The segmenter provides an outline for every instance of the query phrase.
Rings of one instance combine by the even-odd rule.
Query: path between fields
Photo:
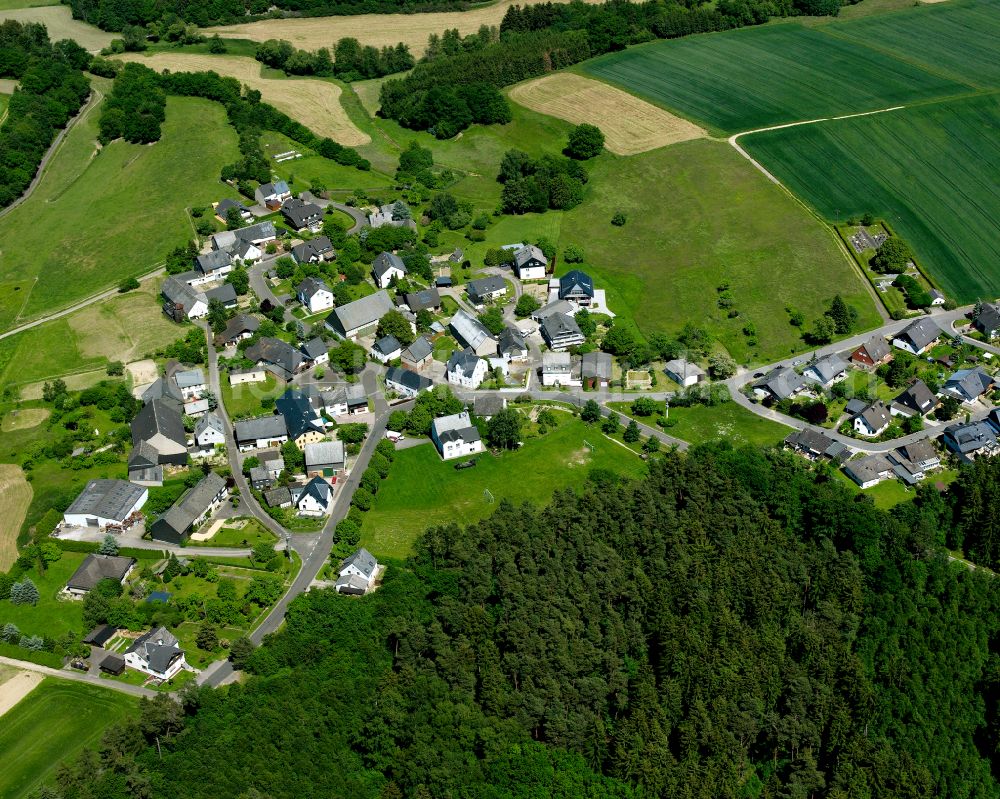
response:
[[[103,679],[86,674],[68,670],[60,670],[26,661],[0,656],[0,664],[10,665],[19,669],[35,672],[44,676],[49,676],[72,681],[80,682],[137,696],[151,698],[156,696],[158,692],[138,686],[107,679]]]

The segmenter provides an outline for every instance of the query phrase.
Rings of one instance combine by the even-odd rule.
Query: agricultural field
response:
[[[970,93],[971,87],[859,43],[827,34],[824,28],[809,28],[793,22],[654,42],[597,58],[582,65],[584,72],[728,134],[791,122],[869,111],[927,99]]]
[[[923,267],[939,282],[947,295],[963,303],[996,296],[1000,255],[1000,200],[995,177],[1000,167],[1000,142],[993,133],[1000,124],[1000,101],[995,94],[938,104],[928,104],[895,112],[784,129],[743,137],[741,144],[787,185],[828,219],[840,221],[869,212],[886,220],[915,250]]]
[[[318,17],[291,19],[274,19],[235,25],[214,27],[203,30],[209,35],[216,33],[224,37],[262,42],[271,39],[284,39],[303,49],[314,51],[322,47],[331,48],[337,40],[347,37],[357,38],[362,44],[378,47],[393,46],[400,42],[407,44],[415,57],[423,55],[430,34],[442,34],[445,30],[458,29],[461,35],[477,32],[482,25],[499,26],[509,5],[529,5],[542,0],[499,0],[501,1],[463,12],[449,12],[402,14],[368,14],[352,16]]]
[[[605,148],[619,155],[632,155],[671,144],[705,136],[705,131],[690,122],[609,85],[568,72],[559,72],[518,85],[510,90],[509,95],[512,100],[537,112],[554,116],[576,124],[589,123],[600,127],[605,136]]]
[[[20,467],[12,464],[0,464],[0,572],[6,572],[17,558],[17,540],[22,523],[32,498],[32,486],[27,481]]]
[[[626,159],[599,158],[583,205],[563,214],[559,247],[577,243],[585,249],[586,265],[599,287],[614,287],[617,297],[607,297],[612,311],[634,319],[645,335],[660,331],[674,334],[688,321],[704,326],[741,362],[768,363],[803,349],[799,328],[790,325],[786,307],[803,312],[811,324],[838,292],[859,311],[857,331],[878,326],[880,317],[855,268],[838,243],[834,233],[724,143],[696,139]],[[717,305],[718,287],[728,283],[739,315],[732,319]],[[749,321],[756,327],[757,346],[751,346],[743,331]],[[628,216],[624,228],[611,226],[611,216],[619,210]]]
[[[96,27],[74,19],[69,7],[55,3],[35,2],[20,0],[0,0],[0,21],[9,19],[24,23],[33,22],[43,23],[47,27],[49,39],[53,41],[68,38],[72,39],[91,52],[96,52],[108,45],[115,36]]]
[[[237,78],[240,82],[260,91],[264,100],[303,124],[318,135],[328,137],[345,146],[355,146],[369,143],[371,139],[367,134],[357,128],[349,118],[340,102],[341,87],[330,81],[312,78],[266,78],[261,75],[262,64],[251,58],[226,55],[208,55],[179,52],[159,52],[148,54],[128,54],[120,57],[143,64],[157,71],[214,71],[221,75]]]
[[[599,467],[627,476],[639,476],[645,472],[644,462],[630,450],[604,437],[599,428],[589,426],[563,412],[556,412],[562,424],[540,437],[527,440],[520,450],[495,457],[488,453],[480,454],[476,468],[455,470],[454,461],[442,462],[434,446],[429,443],[398,451],[390,473],[378,492],[373,509],[364,516],[361,544],[382,557],[401,558],[408,556],[417,537],[429,526],[453,522],[470,523],[486,517],[503,498],[518,504],[526,500],[541,505],[549,500],[554,490],[582,483],[590,469]],[[531,474],[532,480],[512,480],[511,475]],[[493,494],[494,504],[489,503],[483,493],[487,489]],[[585,440],[594,446],[592,453],[585,445]]]
[[[0,795],[8,799],[22,799],[39,786],[50,781],[60,762],[75,755],[85,747],[96,744],[107,727],[123,720],[136,710],[137,698],[93,686],[46,677],[41,684],[4,715],[0,727],[0,761],[5,765],[0,771]]]
[[[238,158],[235,131],[228,125],[222,105],[201,99],[169,97],[162,140],[152,145],[136,145],[118,141],[98,150],[95,145],[100,106],[96,106],[72,128],[32,196],[0,221],[0,328],[7,329],[17,323],[69,305],[128,276],[142,275],[162,263],[167,252],[193,235],[186,208],[205,205],[236,193],[218,181],[221,166]],[[4,297],[17,295],[17,302],[7,303]]]

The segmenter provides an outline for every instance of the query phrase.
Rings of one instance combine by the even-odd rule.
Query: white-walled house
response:
[[[485,378],[489,369],[489,364],[485,359],[478,357],[470,347],[463,350],[454,352],[449,359],[446,367],[447,379],[449,383],[472,389],[478,388]]]
[[[463,411],[457,414],[436,418],[432,425],[431,438],[443,459],[450,459],[476,453],[483,451],[483,444],[477,428],[472,423],[468,412]]]
[[[162,626],[141,636],[127,649],[124,657],[126,665],[161,680],[170,680],[187,665],[184,653],[179,647],[177,638]]]
[[[334,308],[334,295],[327,285],[321,278],[307,277],[297,287],[297,297],[300,303],[312,314]]]
[[[321,477],[314,477],[306,484],[301,493],[294,502],[299,516],[321,517],[329,514],[333,496],[333,492],[329,483]]]
[[[371,587],[377,575],[379,568],[379,564],[373,555],[362,547],[342,562],[339,571],[338,579],[336,583],[336,592],[359,595],[366,593]]]
[[[195,443],[201,449],[211,449],[218,445],[225,445],[224,425],[220,418],[214,413],[207,413],[197,421],[194,432]]]
[[[867,437],[878,436],[887,429],[891,421],[891,413],[884,402],[878,400],[871,404],[855,417],[853,421],[853,426],[856,432]]]
[[[514,260],[513,267],[515,272],[520,280],[542,280],[546,277],[547,260],[543,252],[536,245],[528,245],[514,252]]]

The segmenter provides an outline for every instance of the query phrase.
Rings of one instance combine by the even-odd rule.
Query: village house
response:
[[[847,377],[848,364],[836,354],[832,354],[819,359],[805,368],[803,376],[817,383],[823,387],[828,388]]]
[[[394,391],[398,396],[411,398],[426,390],[433,388],[433,381],[408,369],[396,367],[391,367],[386,371],[385,382],[387,390]]]
[[[892,359],[892,351],[883,336],[875,335],[853,351],[850,357],[851,363],[863,368],[874,368]]]
[[[206,391],[207,387],[203,370],[199,368],[180,370],[173,374],[173,379],[181,393],[183,399],[187,400],[199,397]]]
[[[989,421],[984,421],[953,424],[945,429],[942,440],[946,447],[957,456],[960,461],[967,463],[972,462],[976,457],[996,455],[1000,450],[1000,445],[997,438],[997,430]]]
[[[337,256],[331,241],[328,236],[318,236],[293,246],[291,252],[292,257],[297,264],[318,263],[331,260]]]
[[[388,288],[394,278],[399,280],[405,277],[407,271],[404,263],[400,257],[393,253],[383,251],[374,259],[371,272],[375,285],[382,289]]]
[[[527,361],[529,354],[529,349],[525,340],[524,336],[518,328],[508,323],[497,339],[497,355],[512,362]]]
[[[305,368],[305,361],[301,353],[285,341],[270,337],[263,337],[245,350],[244,357],[269,371],[281,380],[286,382]]]
[[[422,310],[433,311],[438,311],[441,307],[441,299],[439,291],[435,286],[418,292],[408,293],[405,296],[405,303],[411,312],[415,314]]]
[[[137,638],[126,651],[124,657],[126,665],[162,681],[170,680],[186,666],[185,654],[179,647],[177,638],[170,633],[162,626]]]
[[[546,278],[547,260],[541,249],[534,245],[528,245],[519,249],[514,253],[513,268],[515,273],[520,280],[540,280]]]
[[[907,445],[901,446],[889,454],[889,458],[896,468],[897,474],[908,483],[912,484],[925,478],[927,472],[940,467],[941,459],[932,441],[927,438]]]
[[[275,401],[275,408],[284,418],[289,440],[293,441],[299,450],[303,450],[306,444],[319,442],[325,437],[326,431],[325,423],[320,412],[313,408],[312,404],[307,396],[297,389],[290,388]]]
[[[394,309],[392,301],[386,291],[382,290],[336,308],[331,313],[325,320],[326,327],[338,336],[348,339],[354,339],[363,334],[371,332],[385,314]]]
[[[322,338],[316,337],[303,342],[300,346],[300,351],[309,367],[319,366],[329,362],[329,352],[327,344]]]
[[[344,443],[340,440],[311,443],[306,445],[304,451],[306,476],[311,477],[335,478],[344,472],[346,462]]]
[[[853,428],[858,434],[868,437],[874,437],[880,435],[887,429],[891,421],[891,415],[887,406],[880,400],[875,400],[853,419]]]
[[[165,314],[176,322],[182,322],[188,319],[201,319],[208,315],[208,301],[204,294],[195,290],[191,286],[175,277],[168,277],[160,288],[163,299],[162,307]]]
[[[845,474],[863,489],[871,488],[884,480],[893,478],[895,474],[892,464],[884,454],[875,454],[854,460],[849,461],[842,467]]]
[[[133,446],[139,446],[140,442],[146,442],[148,448],[157,452],[157,464],[183,466],[188,462],[187,437],[183,424],[183,419],[180,406],[174,401],[167,399],[151,399],[137,414],[130,423]]]
[[[243,222],[248,223],[252,221],[254,217],[251,211],[242,202],[226,198],[215,204],[214,209],[215,215],[223,224],[228,224],[228,213],[230,209],[235,208]]]
[[[192,286],[224,279],[233,269],[231,256],[227,251],[212,250],[206,253],[197,255],[194,260],[195,271],[199,276],[187,282]]]
[[[334,295],[327,285],[321,278],[307,277],[296,288],[297,299],[311,315],[334,307]]]
[[[915,321],[895,336],[892,342],[893,346],[915,355],[922,355],[940,339],[942,331],[934,321],[926,316]]]
[[[480,321],[463,309],[458,309],[449,323],[450,330],[460,345],[471,350],[477,355],[486,357],[495,354],[497,343],[488,330],[484,327]]]
[[[581,361],[581,377],[585,386],[591,383],[595,386],[606,387],[611,383],[613,368],[613,360],[610,354],[598,351],[582,354]]]
[[[348,417],[369,412],[369,405],[367,396],[364,386],[360,383],[354,383],[322,394],[322,398],[326,412],[329,416],[338,417]]]
[[[195,426],[194,433],[195,445],[202,450],[211,450],[218,446],[225,445],[225,432],[222,420],[215,413],[207,413],[199,419]]]
[[[298,514],[305,517],[321,517],[329,514],[333,498],[333,491],[329,483],[321,477],[314,477],[305,485],[297,497],[292,497]]]
[[[255,317],[244,314],[238,314],[228,321],[224,330],[219,336],[222,341],[225,345],[230,346],[237,343],[241,340],[252,337],[255,332],[260,328],[260,321]]]
[[[507,281],[498,276],[489,276],[484,278],[468,281],[466,285],[466,292],[472,304],[478,306],[506,295],[508,288]]]
[[[402,365],[411,369],[419,369],[431,363],[433,359],[433,346],[427,338],[420,336],[415,339],[411,344],[402,351],[400,356]]]
[[[375,229],[386,226],[393,227],[407,227],[415,230],[416,226],[409,208],[401,200],[378,207],[368,215],[368,221],[370,226]]]
[[[148,489],[123,480],[113,479],[96,479],[89,481],[63,514],[63,522],[68,526],[104,529],[110,526],[121,527],[131,516],[142,508],[148,498]]]
[[[557,299],[548,303],[535,311],[531,315],[531,319],[540,323],[548,317],[557,313],[573,316],[577,313],[577,307],[569,301]]]
[[[543,386],[551,387],[556,386],[563,386],[580,385],[582,381],[573,379],[572,361],[569,352],[547,352],[542,355],[541,377]]]
[[[930,390],[923,381],[918,379],[897,396],[890,405],[890,415],[904,417],[923,416],[933,410],[938,404],[938,399]]]
[[[230,283],[223,284],[206,290],[204,295],[210,304],[214,300],[219,302],[226,310],[231,310],[237,307],[238,303],[238,297],[234,286]]]
[[[812,428],[805,428],[793,432],[784,439],[785,445],[794,451],[810,460],[818,460],[825,458],[838,462],[843,462],[850,456],[851,452],[847,446]]]
[[[322,228],[323,209],[313,203],[296,198],[290,198],[281,205],[281,212],[287,225],[295,231],[300,232],[307,230],[313,232],[317,232]]]
[[[266,381],[266,373],[264,369],[260,367],[253,367],[246,369],[239,369],[228,371],[228,378],[230,385],[237,385],[249,383],[257,383]]]
[[[289,487],[278,487],[264,492],[264,498],[268,507],[273,508],[290,508],[292,505],[292,499]]]
[[[484,394],[475,396],[473,407],[473,413],[477,417],[488,421],[490,419],[501,411],[507,408],[507,398],[496,394]]]
[[[947,380],[941,392],[948,394],[965,403],[973,402],[986,393],[994,386],[994,378],[980,366],[970,369],[963,369],[955,371]]]
[[[379,564],[372,554],[362,547],[346,559],[340,565],[335,590],[339,593],[361,595],[365,593],[372,587],[379,570]]]
[[[770,371],[752,385],[755,395],[762,399],[770,398],[776,401],[780,401],[791,398],[805,389],[808,385],[808,381],[788,366],[780,366]]]
[[[446,365],[447,382],[471,389],[477,389],[485,378],[489,370],[489,365],[487,361],[477,356],[471,348],[466,348],[465,350],[453,352]]]
[[[592,278],[582,271],[575,269],[562,276],[559,280],[558,298],[581,307],[586,307],[592,304],[594,297],[594,286]]]
[[[184,494],[165,512],[152,522],[148,529],[152,539],[176,545],[181,545],[186,542],[193,528],[200,524],[219,508],[229,493],[226,480],[214,472],[209,472],[202,480]]]
[[[472,422],[467,410],[459,413],[434,419],[431,432],[431,438],[441,457],[445,460],[477,453],[483,451],[483,444],[478,430]]]
[[[83,597],[103,580],[112,580],[123,586],[137,563],[136,559],[129,557],[104,555],[92,553],[87,555],[83,561],[70,578],[63,590],[67,595],[77,598]]]
[[[278,210],[285,201],[291,198],[291,192],[287,183],[280,180],[278,181],[261,184],[255,191],[255,199],[258,204],[266,207],[272,211]]]
[[[1000,305],[992,303],[984,303],[979,313],[976,317],[974,323],[975,328],[980,331],[987,340],[992,340],[1000,336]]]
[[[371,357],[383,364],[401,357],[402,351],[402,346],[398,340],[392,335],[387,335],[375,341],[369,353]]]
[[[665,365],[665,372],[668,377],[682,387],[686,388],[701,382],[707,378],[707,373],[698,365],[683,358],[669,360]]]
[[[545,318],[540,325],[541,334],[549,348],[554,351],[559,351],[582,345],[586,340],[574,318],[566,314],[556,313]]]
[[[288,433],[284,417],[280,415],[268,415],[246,420],[237,421],[234,426],[234,435],[239,451],[245,451],[279,445],[288,440]]]

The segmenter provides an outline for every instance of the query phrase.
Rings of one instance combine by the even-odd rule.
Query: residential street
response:
[[[0,664],[14,667],[18,669],[32,671],[53,677],[84,683],[141,697],[152,698],[161,692],[109,679],[103,679],[85,672],[80,672],[69,668],[60,670],[22,660],[0,656]]]

